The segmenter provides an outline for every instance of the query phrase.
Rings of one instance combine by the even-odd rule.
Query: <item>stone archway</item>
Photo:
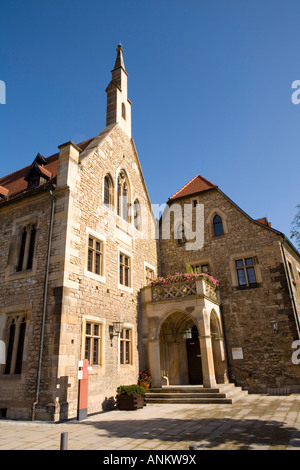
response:
[[[166,317],[160,327],[159,340],[161,376],[166,384],[173,385],[203,384],[201,359],[200,350],[199,335],[197,327],[192,318],[184,312],[180,311],[175,311]]]

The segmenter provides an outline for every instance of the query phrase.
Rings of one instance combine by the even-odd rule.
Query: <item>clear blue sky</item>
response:
[[[38,152],[46,157],[58,151],[57,146],[70,140],[78,143],[97,135],[105,126],[106,96],[105,89],[110,80],[118,42],[123,43],[125,64],[129,77],[129,98],[132,102],[132,124],[133,134],[152,203],[161,204],[198,173],[214,183],[253,218],[267,216],[275,227],[289,236],[291,223],[299,203],[300,161],[299,156],[300,106],[292,103],[292,81],[300,79],[300,0],[115,0],[111,2],[96,0],[42,0],[2,0],[0,26],[0,79],[6,83],[6,105],[0,105],[1,177],[30,164]]]

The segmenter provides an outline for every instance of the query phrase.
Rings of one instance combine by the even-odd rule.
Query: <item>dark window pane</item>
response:
[[[98,350],[99,346],[99,341],[98,339],[94,339],[93,344],[93,364],[98,364],[98,360],[99,354],[98,355],[99,348]]]
[[[125,347],[126,345],[126,364],[129,364],[130,362],[130,342],[126,342]]]
[[[25,248],[26,239],[27,233],[25,228],[22,233],[21,243],[20,247],[19,258],[17,269],[17,271],[22,271],[23,267]]]
[[[13,349],[15,333],[15,325],[14,320],[13,322],[10,326],[9,336],[9,340],[8,344],[6,361],[5,374],[10,374],[11,365]]]
[[[90,323],[86,323],[86,335],[91,335],[91,324]]]
[[[32,269],[33,259],[35,242],[36,232],[36,230],[34,226],[32,230],[31,229],[30,240],[29,251],[27,265],[27,269]]]
[[[222,220],[220,216],[218,215],[217,215],[213,218],[214,234],[215,235],[222,235],[224,233],[223,228]]]
[[[125,286],[129,287],[129,269],[127,268],[125,268]]]
[[[253,284],[257,282],[256,279],[255,272],[253,267],[249,267],[248,269],[247,267],[247,272],[248,280],[249,284]]]
[[[253,259],[251,258],[246,258],[245,261],[245,263],[247,266],[255,264],[253,262]]]
[[[247,284],[244,271],[243,269],[239,269],[238,271],[237,269],[238,282],[239,286],[242,286],[247,285]]]
[[[96,252],[95,259],[95,272],[96,274],[100,274],[100,255],[97,253]]]
[[[88,253],[88,271],[92,271],[92,265],[93,255],[93,251],[89,250]]]
[[[235,263],[236,267],[242,267],[243,265],[243,260],[236,260]]]
[[[121,342],[120,347],[120,363],[123,364],[124,364],[124,349],[123,351],[124,346],[124,342]]]
[[[104,184],[104,204],[109,205],[110,203],[110,182],[108,177],[105,177]]]
[[[19,374],[21,373],[22,365],[23,350],[24,344],[25,335],[26,325],[25,319],[24,318],[20,326],[19,338],[19,342],[17,352],[16,367],[14,373]]]
[[[91,360],[90,359],[90,351],[91,337],[90,339],[89,337],[85,339],[85,359]]]

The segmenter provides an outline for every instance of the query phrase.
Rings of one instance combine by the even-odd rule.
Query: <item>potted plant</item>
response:
[[[151,372],[147,369],[145,369],[141,372],[139,372],[139,376],[138,381],[140,386],[144,388],[146,391],[149,387],[152,379],[150,373]]]
[[[135,384],[131,385],[126,386],[122,385],[117,388],[117,394],[116,398],[117,404],[118,409],[123,410],[132,410],[136,409],[141,408],[145,405],[145,389],[138,385]]]

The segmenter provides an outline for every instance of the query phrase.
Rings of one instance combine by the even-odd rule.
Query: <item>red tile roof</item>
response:
[[[24,193],[24,194],[30,191],[28,188],[28,182],[24,179],[28,173],[32,165],[30,165],[6,176],[0,178],[0,185],[3,189],[1,191],[1,195],[4,188],[8,192],[9,200]],[[59,152],[53,155],[45,158],[45,166],[39,166],[40,170],[49,178],[49,176],[54,183],[57,175]],[[76,145],[83,151],[90,143],[95,138],[92,138]]]
[[[200,175],[197,175],[192,179],[178,191],[168,199],[171,200],[176,199],[178,198],[191,195],[194,194],[214,188],[218,187],[212,183],[211,182]]]

